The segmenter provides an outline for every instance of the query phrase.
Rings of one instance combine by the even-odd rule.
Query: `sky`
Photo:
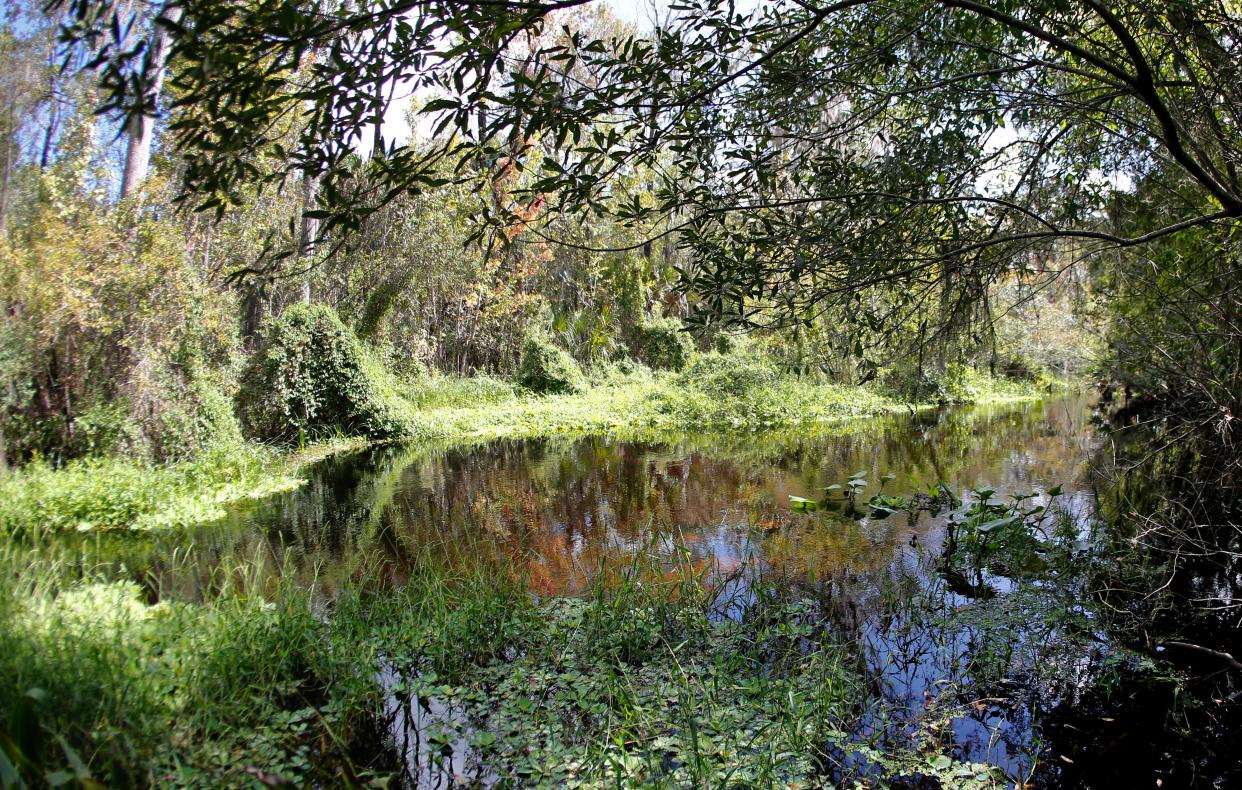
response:
[[[609,6],[620,19],[635,25],[640,29],[650,29],[655,14],[664,10],[667,6],[668,0],[596,0]],[[392,103],[385,112],[382,132],[386,141],[409,142],[412,132],[408,117],[413,96],[398,89]],[[369,154],[371,147],[370,135],[364,135],[364,139],[357,145],[356,150],[364,156]],[[739,5],[743,7],[751,6],[763,0],[740,0]]]
[[[640,31],[651,28],[655,19],[666,11],[669,0],[595,0],[610,7],[618,18],[635,25]],[[404,95],[400,89],[385,114],[382,132],[386,140],[404,143],[409,141],[412,131],[408,118],[412,96]],[[744,12],[772,0],[734,0],[736,9]],[[363,155],[369,154],[371,143],[369,135],[357,145],[358,152]]]
[[[641,30],[650,29],[654,20],[666,10],[669,0],[596,0],[605,3],[623,20],[635,25]],[[385,114],[383,132],[387,140],[408,141],[411,135],[411,128],[408,122],[408,113],[412,97],[399,95]],[[998,130],[990,141],[992,148],[996,149],[1009,144],[1016,138],[1015,130],[1010,125]],[[1122,174],[1105,174],[1097,171],[1087,175],[1095,179],[1108,179],[1115,188],[1126,189],[1130,186],[1129,179]],[[772,0],[735,0],[736,8],[744,12]],[[1000,186],[1000,181],[992,183],[997,178],[995,174],[985,182],[975,185],[983,194]],[[365,154],[369,152],[370,142],[369,137],[360,145],[359,152]]]

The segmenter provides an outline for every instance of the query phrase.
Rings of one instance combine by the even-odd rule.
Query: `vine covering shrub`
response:
[[[532,337],[527,339],[523,349],[517,382],[525,388],[538,394],[569,393],[580,392],[586,388],[585,377],[575,360],[566,352],[544,338]]]
[[[659,319],[642,322],[632,330],[631,344],[634,355],[645,364],[654,369],[681,370],[689,360],[694,349],[693,342],[689,334],[683,330],[682,325],[676,319]]]
[[[714,351],[696,356],[677,378],[681,385],[698,389],[706,394],[718,397],[736,397],[744,395],[776,381],[778,377],[777,371],[769,364],[751,357],[736,355],[724,355]]]
[[[383,372],[367,358],[363,345],[330,308],[320,305],[294,305],[271,325],[243,374],[236,404],[244,432],[253,438],[281,440],[299,436],[319,436],[334,433],[382,438],[397,434],[399,427],[397,415],[378,380]]]

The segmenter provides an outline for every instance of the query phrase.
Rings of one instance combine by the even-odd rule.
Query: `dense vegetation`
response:
[[[7,581],[0,591],[0,786],[101,782],[118,785],[379,781],[394,768],[364,748],[380,724],[378,666],[406,698],[428,685],[484,723],[471,745],[506,782],[788,783],[825,775],[811,755],[846,728],[864,680],[842,663],[796,594],[758,586],[747,617],[722,622],[712,593],[691,577],[672,591],[600,586],[588,600],[532,601],[504,562],[461,579],[428,559],[404,585],[349,584],[324,610],[312,590],[230,587],[204,601],[143,602],[119,560],[62,550],[66,536],[138,540],[212,521],[234,503],[296,488],[312,460],[379,441],[446,446],[557,435],[652,441],[680,432],[815,431],[842,419],[946,405],[1037,398],[1070,382],[1098,381],[1122,419],[1161,414],[1160,450],[1136,464],[1170,484],[1153,500],[1119,486],[1103,510],[1114,530],[1087,569],[1133,613],[1152,591],[1152,610],[1236,613],[1236,600],[1211,580],[1237,578],[1235,418],[1242,406],[1242,307],[1239,270],[1242,20],[1229,2],[1034,3],[915,0],[762,3],[748,11],[718,0],[672,5],[647,23],[623,20],[601,2],[402,2],[18,0],[0,17],[0,530]],[[1046,562],[1022,503],[962,512],[963,552],[995,550],[1013,562]],[[913,759],[928,776],[984,783],[995,777],[934,750]],[[1211,645],[1175,640],[1236,670],[1236,632],[1211,617]],[[871,754],[887,777],[911,770],[907,754]],[[925,512],[918,497],[889,501],[888,511]]]

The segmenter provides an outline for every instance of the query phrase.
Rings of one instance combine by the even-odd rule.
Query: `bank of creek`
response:
[[[235,508],[227,519],[185,535],[112,545],[152,600],[206,601],[236,573],[260,589],[291,578],[312,591],[322,617],[330,618],[341,589],[407,586],[431,551],[442,568],[505,568],[541,607],[559,598],[600,602],[611,588],[703,588],[709,620],[746,623],[756,610],[797,601],[795,650],[825,650],[854,685],[799,783],[908,786],[1142,786],[1227,785],[1240,781],[1236,755],[1220,749],[1237,717],[1219,687],[1186,685],[1186,678],[1225,673],[1209,656],[1173,656],[1153,634],[1145,641],[1116,631],[1118,602],[1100,597],[1098,494],[1112,482],[1097,466],[1114,445],[1088,397],[1075,395],[1035,402],[958,408],[842,423],[813,434],[672,437],[661,443],[626,443],[603,438],[546,439],[445,449],[385,446],[330,459],[313,468],[306,487]],[[521,784],[532,777],[492,763],[494,735],[480,736],[504,707],[438,684],[428,669],[382,662],[375,670],[388,693],[372,744],[410,786]],[[682,752],[669,748],[645,775],[652,782],[679,775]],[[988,545],[986,537],[1016,525],[1026,535]],[[624,745],[628,754],[661,751],[658,740]],[[476,680],[476,693],[512,693]],[[511,651],[493,661],[500,669],[521,657]],[[980,501],[997,515],[982,524]]]

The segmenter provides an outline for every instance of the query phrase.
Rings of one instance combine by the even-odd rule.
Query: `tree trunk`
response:
[[[254,351],[257,346],[263,316],[266,291],[264,284],[257,280],[251,280],[243,286],[244,290],[242,298],[242,317],[241,336],[244,348],[248,351]]]
[[[17,136],[11,107],[8,121],[5,128],[4,156],[2,168],[0,168],[0,238],[7,238],[7,229],[9,198],[14,156],[14,138]]]
[[[122,178],[121,197],[126,198],[133,194],[147,178],[158,102],[166,72],[167,62],[172,43],[170,30],[165,22],[176,24],[182,16],[182,8],[171,1],[164,6],[156,20],[139,79],[140,92],[139,105],[129,119],[126,126],[127,148]]]
[[[47,66],[48,80],[48,119],[42,142],[39,163],[39,167],[41,172],[46,170],[50,163],[57,132],[61,121],[60,102],[57,90],[57,86],[60,70],[57,66],[56,47],[50,47],[49,52],[49,58]]]
[[[319,179],[307,173],[303,179],[303,190],[302,215],[297,259],[299,266],[306,269],[302,276],[301,291],[301,302],[308,304],[312,301],[311,284],[311,259],[314,255],[316,242],[319,231],[319,219],[307,216],[306,212],[314,209],[319,188]]]

